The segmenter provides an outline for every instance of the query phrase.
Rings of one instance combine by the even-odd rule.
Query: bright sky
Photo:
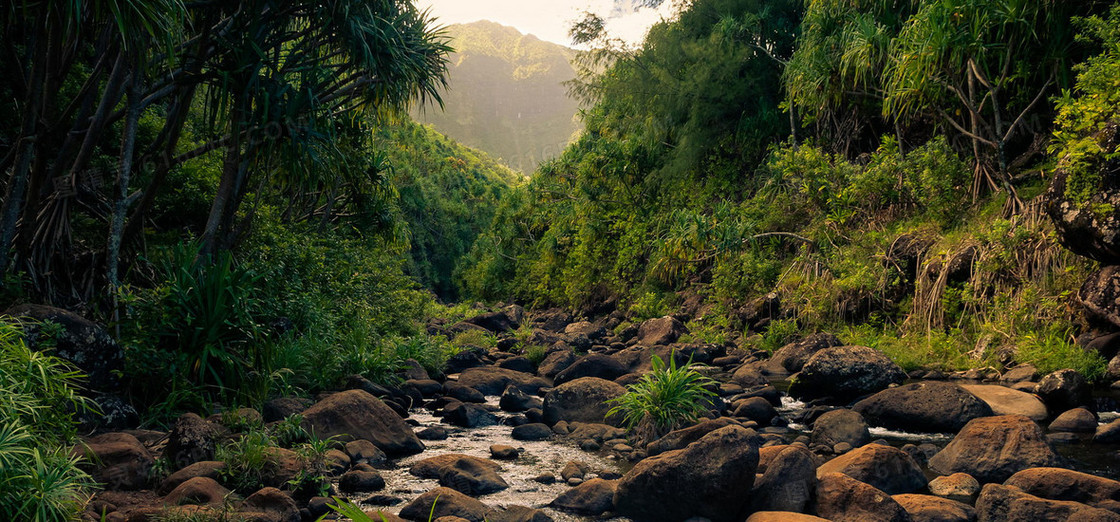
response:
[[[543,40],[571,46],[568,31],[573,21],[582,18],[582,12],[589,11],[595,13],[607,20],[608,34],[634,44],[640,43],[648,29],[663,18],[669,18],[672,1],[665,1],[659,9],[641,8],[635,12],[632,6],[633,0],[416,0],[415,5],[422,9],[430,8],[439,25],[446,25],[484,20],[488,20],[515,27],[524,33],[532,34]]]

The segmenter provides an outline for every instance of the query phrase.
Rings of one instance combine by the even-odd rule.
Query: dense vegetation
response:
[[[587,72],[574,90],[595,103],[586,116],[586,133],[559,159],[544,165],[522,193],[504,202],[490,231],[477,243],[462,283],[477,296],[586,309],[614,299],[635,319],[669,313],[690,302],[696,338],[709,341],[743,340],[749,344],[772,349],[802,331],[832,330],[847,341],[881,348],[905,366],[952,369],[1030,361],[1047,370],[1068,364],[1099,377],[1104,363],[1074,345],[1079,322],[1066,303],[1092,266],[1058,246],[1040,196],[1056,166],[1102,155],[1096,132],[1114,119],[1116,84],[1103,85],[1116,42],[1100,3],[940,1],[936,2],[696,0],[673,21],[654,26],[640,50],[613,48],[593,16],[575,27],[574,37],[598,46],[581,56]],[[761,327],[750,323],[752,301],[772,292],[781,298],[781,312]],[[1092,178],[1079,185],[1094,190]]]

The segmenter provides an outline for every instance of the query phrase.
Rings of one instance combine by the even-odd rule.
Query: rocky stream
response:
[[[332,497],[347,498],[378,520],[505,521],[633,520],[637,521],[904,520],[1120,520],[1120,409],[1110,391],[1094,390],[1075,372],[1067,370],[1041,376],[1031,367],[946,374],[937,371],[907,374],[876,349],[845,345],[831,334],[813,334],[770,354],[741,352],[727,346],[676,343],[684,327],[672,317],[649,320],[632,330],[612,334],[609,317],[597,322],[574,322],[560,311],[529,317],[516,306],[444,328],[449,330],[479,328],[502,334],[530,320],[535,342],[551,346],[539,365],[520,354],[507,335],[493,350],[469,349],[453,357],[444,376],[431,376],[415,363],[404,372],[400,386],[384,387],[354,375],[343,390],[309,399],[281,398],[239,414],[273,424],[298,413],[304,430],[337,443],[328,453],[331,496],[321,496],[291,487],[305,462],[289,449],[275,448],[260,490],[244,496],[231,493],[213,448],[238,434],[222,424],[224,416],[183,415],[169,433],[124,429],[90,437],[82,448],[97,463],[90,471],[109,486],[92,500],[86,518],[124,521],[212,515],[227,519],[294,522],[334,516]],[[651,441],[623,430],[609,403],[650,368],[654,356],[686,362],[713,380],[708,417]],[[173,467],[162,477],[151,469],[160,456]]]

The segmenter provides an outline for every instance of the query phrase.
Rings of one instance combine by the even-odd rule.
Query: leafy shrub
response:
[[[548,347],[541,345],[528,345],[523,352],[524,356],[535,365],[539,365],[547,356]]]
[[[476,329],[470,329],[456,335],[451,341],[452,345],[460,347],[470,347],[491,348],[496,346],[497,338],[492,334]]]
[[[668,366],[659,356],[653,355],[651,360],[652,370],[628,387],[627,393],[610,401],[614,405],[609,411],[609,415],[620,415],[628,429],[635,430],[640,440],[650,441],[670,431],[695,422],[709,407],[709,401],[715,394],[706,388],[712,381],[691,368],[691,363],[679,367],[672,355]]]
[[[76,430],[72,412],[91,408],[90,402],[77,394],[81,376],[64,360],[30,349],[23,340],[21,327],[14,319],[0,317],[0,514],[7,520],[63,521],[77,519],[94,485],[92,478],[78,467],[79,458],[71,455],[68,448]]]

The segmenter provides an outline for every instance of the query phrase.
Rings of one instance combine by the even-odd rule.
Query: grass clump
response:
[[[75,436],[75,425],[72,412],[91,409],[91,402],[77,394],[82,376],[64,360],[29,348],[24,341],[22,329],[13,318],[0,318],[0,514],[6,520],[64,521],[76,519],[87,501],[94,484],[90,476],[79,468],[79,458],[70,454],[69,448]]]
[[[1089,382],[1097,382],[1104,378],[1108,364],[1106,359],[1097,352],[1083,349],[1075,344],[1068,332],[1054,330],[1025,336],[1016,354],[1016,359],[1023,363],[1033,364],[1043,374],[1065,369],[1075,369]]]
[[[695,422],[708,408],[710,399],[716,395],[706,388],[714,382],[691,367],[691,362],[679,367],[674,357],[670,355],[670,361],[667,365],[660,357],[652,355],[652,371],[642,376],[639,381],[629,386],[627,393],[610,401],[613,405],[608,414],[621,416],[625,426],[633,431],[638,441],[649,442],[673,430]]]

